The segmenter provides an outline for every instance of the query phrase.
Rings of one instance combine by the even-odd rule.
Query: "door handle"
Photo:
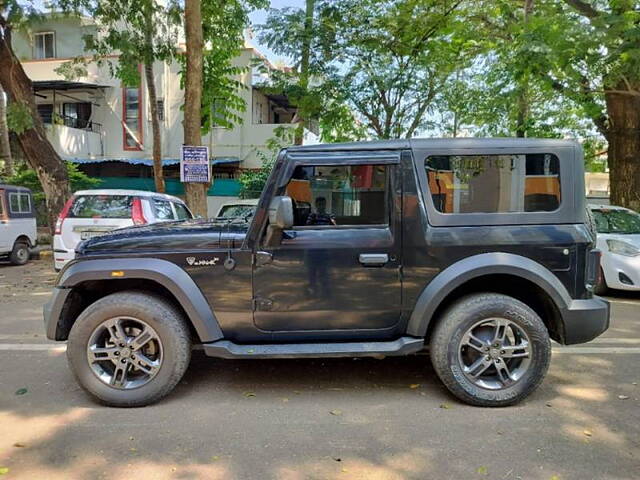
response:
[[[364,266],[382,266],[386,264],[389,260],[388,254],[383,254],[374,253],[370,254],[359,254],[359,262]]]

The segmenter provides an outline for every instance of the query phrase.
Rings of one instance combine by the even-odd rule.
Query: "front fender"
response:
[[[451,265],[438,274],[425,288],[419,296],[410,318],[407,330],[407,334],[420,337],[426,334],[430,321],[441,302],[455,289],[468,281],[481,276],[496,274],[505,274],[517,276],[533,282],[548,294],[561,313],[568,310],[572,301],[571,296],[558,278],[542,265],[528,258],[513,254],[498,252],[491,252],[468,257]]]
[[[123,279],[141,279],[155,281],[170,291],[184,310],[202,342],[210,342],[222,339],[223,335],[215,315],[201,291],[186,271],[169,261],[153,258],[120,258],[110,259],[81,260],[70,265],[60,274],[57,286],[59,293],[55,293],[52,299],[45,307],[45,321],[48,337],[54,339],[51,335],[55,336],[55,330],[66,300],[73,287],[87,281],[105,280],[116,281]],[[113,276],[113,271],[122,272],[121,276]]]

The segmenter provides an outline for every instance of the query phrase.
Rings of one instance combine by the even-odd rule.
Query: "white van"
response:
[[[106,233],[119,228],[160,222],[190,219],[194,217],[183,201],[175,196],[146,191],[117,189],[97,189],[91,190],[77,191],[67,202],[56,223],[53,242],[54,268],[59,271],[66,263],[75,258],[75,248],[83,240]]]
[[[37,237],[36,221],[32,195],[31,191],[24,187],[0,184],[0,256],[7,256],[13,265],[23,265],[28,262],[30,255],[30,249],[36,245]]]

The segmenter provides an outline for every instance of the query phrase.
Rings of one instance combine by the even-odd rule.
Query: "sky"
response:
[[[303,8],[305,3],[304,0],[270,0],[271,8],[276,8],[278,9],[286,7],[294,7]],[[275,62],[279,60],[287,60],[274,54],[271,50],[264,46],[259,44],[256,37],[253,42],[260,52],[267,56],[270,61]],[[253,12],[250,16],[250,18],[252,25],[256,25],[264,23],[268,12],[264,9]]]

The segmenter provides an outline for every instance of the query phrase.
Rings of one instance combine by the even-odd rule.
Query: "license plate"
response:
[[[102,235],[103,234],[107,232],[99,231],[82,231],[81,233],[80,231],[80,236],[81,240],[85,240],[91,238]]]

